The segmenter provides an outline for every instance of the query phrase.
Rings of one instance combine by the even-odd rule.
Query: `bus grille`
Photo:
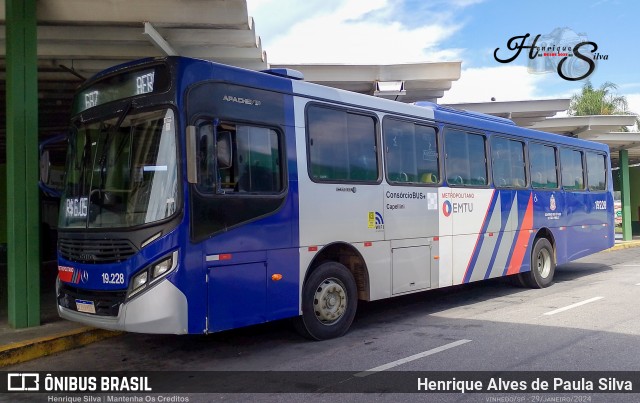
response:
[[[118,291],[97,291],[85,290],[69,286],[62,283],[59,288],[57,299],[59,305],[65,308],[77,311],[76,300],[87,300],[93,302],[97,316],[118,316],[120,305],[125,301],[126,295],[126,290]]]
[[[59,253],[64,259],[81,263],[112,263],[124,261],[136,253],[136,249],[131,242],[125,239],[75,239],[60,237],[58,245]]]

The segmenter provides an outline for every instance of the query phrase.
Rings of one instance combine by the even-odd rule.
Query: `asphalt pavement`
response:
[[[352,329],[342,338],[320,342],[310,342],[294,332],[288,320],[210,335],[180,336],[125,334],[76,349],[5,368],[9,371],[198,371],[291,371],[309,374],[340,374],[346,385],[357,380],[359,373],[392,373],[396,371],[492,371],[506,374],[521,371],[639,371],[640,365],[640,247],[601,253],[558,267],[551,287],[539,291],[517,287],[504,278],[361,304]],[[431,394],[428,401],[497,401],[506,395],[515,400],[502,401],[546,401],[550,398],[582,399],[586,401],[587,395],[575,394]],[[304,395],[306,400],[382,401],[425,400],[425,394],[318,394]],[[258,394],[187,394],[191,401],[244,401],[248,399],[262,401],[300,400],[301,394],[262,393]],[[590,402],[639,401],[639,394],[594,394],[588,394]]]

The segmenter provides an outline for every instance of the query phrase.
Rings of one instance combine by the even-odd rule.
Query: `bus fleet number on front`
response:
[[[102,280],[103,284],[124,284],[124,277],[123,273],[102,273]]]
[[[605,210],[607,209],[606,200],[597,200],[599,201],[595,201],[595,209],[598,210]]]

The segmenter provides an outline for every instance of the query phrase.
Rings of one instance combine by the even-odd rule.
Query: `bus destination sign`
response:
[[[134,96],[157,92],[158,88],[155,86],[156,78],[156,68],[139,71],[114,76],[91,85],[77,94],[74,104],[74,113],[78,113],[83,111],[109,102]]]

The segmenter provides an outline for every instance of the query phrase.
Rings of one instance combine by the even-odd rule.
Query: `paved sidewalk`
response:
[[[615,234],[616,237],[615,244],[610,250],[609,248],[610,251],[623,249],[640,246],[640,236],[633,236],[633,239],[629,241],[623,241],[622,238],[622,234]]]
[[[27,329],[12,329],[3,327],[0,331],[0,367],[16,364],[75,348],[118,335],[121,332],[113,332],[84,326],[61,320],[57,322]],[[7,343],[5,340],[14,340]]]
[[[54,287],[51,280],[51,262],[43,264],[43,280],[41,286],[41,326],[21,329],[12,329],[8,323],[6,300],[0,303],[0,368],[14,364],[27,361],[55,353],[72,349],[110,337],[117,336],[120,332],[114,332],[88,327],[84,325],[62,319],[57,314],[56,302]],[[0,273],[6,273],[6,267],[0,267]],[[0,283],[6,286],[6,279],[0,279]]]

